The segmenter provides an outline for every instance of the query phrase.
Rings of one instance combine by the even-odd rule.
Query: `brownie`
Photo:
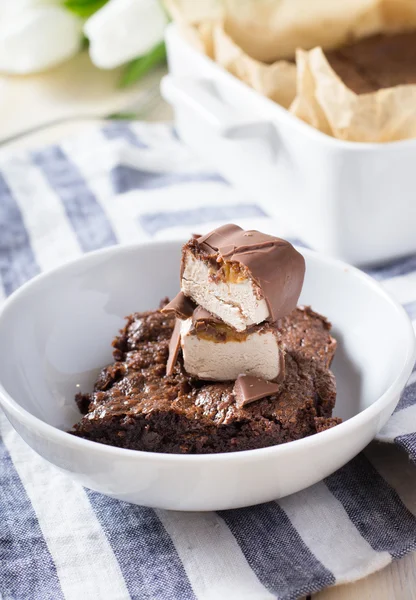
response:
[[[298,357],[313,359],[317,361],[327,368],[330,368],[336,349],[336,340],[330,335],[331,327],[331,323],[323,316],[315,312],[309,307],[298,307],[291,315],[283,319],[279,323],[279,330],[286,352]]]
[[[335,380],[329,369],[337,344],[330,334],[330,324],[322,317],[308,308],[298,308],[280,323],[279,334],[286,350],[285,357],[286,377],[277,394],[238,408],[233,393],[234,382],[218,383],[198,381],[186,375],[180,357],[171,376],[165,375],[169,341],[173,330],[174,317],[157,311],[134,314],[127,318],[127,324],[113,343],[115,363],[102,369],[91,394],[79,394],[76,398],[79,410],[86,415],[73,427],[73,434],[93,441],[124,448],[167,453],[216,453],[260,448],[294,440],[313,434],[335,424],[331,418],[336,396]]]
[[[416,30],[392,35],[375,35],[355,42],[335,50],[326,52],[326,56],[331,66],[349,88],[359,94],[372,92],[385,88],[406,84],[416,84]]]
[[[327,418],[323,417],[315,417],[315,424],[317,432],[321,432],[334,427],[342,422],[342,419],[338,417]]]

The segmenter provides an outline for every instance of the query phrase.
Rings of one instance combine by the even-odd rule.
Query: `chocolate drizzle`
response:
[[[303,256],[288,242],[282,239],[253,230],[245,231],[236,225],[228,224],[200,237],[191,240],[183,249],[196,249],[211,262],[215,259],[217,263],[226,262],[237,263],[246,269],[263,294],[269,309],[271,321],[276,321],[290,314],[296,307],[303,284],[305,271],[305,262]]]

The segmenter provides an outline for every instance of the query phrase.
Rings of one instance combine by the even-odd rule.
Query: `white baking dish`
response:
[[[262,96],[194,49],[179,34],[175,25],[169,25],[166,35],[170,74],[162,81],[162,94],[174,107],[177,131],[184,141],[205,158],[233,185],[262,204],[269,214],[290,223],[299,238],[312,247],[358,264],[375,263],[399,257],[416,251],[416,139],[383,144],[345,142],[330,137],[312,128],[275,103]]]

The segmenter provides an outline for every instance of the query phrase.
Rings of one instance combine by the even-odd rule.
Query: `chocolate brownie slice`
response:
[[[327,418],[321,417],[315,417],[315,424],[317,432],[325,431],[326,430],[332,428],[337,425],[341,423],[342,421],[343,420],[338,417]]]
[[[286,377],[277,394],[238,408],[233,393],[234,382],[217,383],[197,381],[185,373],[182,361],[178,360],[171,376],[165,376],[169,342],[174,323],[173,316],[156,311],[131,315],[125,327],[113,343],[115,363],[103,369],[91,394],[77,395],[78,406],[85,415],[72,431],[76,435],[102,443],[130,449],[174,453],[211,453],[237,451],[270,446],[308,436],[330,425],[336,395],[335,380],[328,368],[334,355],[336,344],[329,332],[331,326],[325,319],[308,308],[299,308],[281,322],[279,333],[286,349],[285,360]]]
[[[392,35],[377,35],[366,38],[332,51],[325,52],[327,58],[332,67],[348,87],[358,94],[372,92],[385,88],[408,84],[416,84],[416,30]]]

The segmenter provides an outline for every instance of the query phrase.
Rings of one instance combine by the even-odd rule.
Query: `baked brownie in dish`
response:
[[[209,382],[196,379],[185,372],[180,352],[171,375],[166,375],[170,341],[175,323],[175,316],[157,311],[134,314],[127,318],[127,324],[113,343],[115,362],[102,370],[91,394],[79,394],[75,400],[84,416],[71,433],[90,440],[123,448],[166,453],[214,453],[246,450],[270,446],[303,438],[338,424],[341,420],[331,417],[336,395],[335,379],[329,369],[336,349],[336,341],[330,336],[330,325],[326,319],[308,308],[298,308],[279,322],[278,333],[284,351],[285,375],[277,393],[240,407],[236,404],[233,392],[234,382]]]
[[[373,92],[383,88],[387,88],[407,84],[416,84],[416,30],[392,35],[377,35],[366,38],[332,51],[324,52],[331,66],[347,86],[354,92],[359,94]]]
[[[115,363],[102,370],[92,394],[79,394],[75,400],[84,416],[71,433],[90,440],[124,448],[165,453],[218,453],[261,448],[302,438],[337,425],[340,420],[332,417],[336,396],[335,379],[329,370],[337,344],[330,334],[331,326],[325,318],[308,308],[297,308],[305,273],[305,259],[288,241],[253,230],[246,231],[234,224],[226,224],[204,235],[195,235],[183,248],[180,274],[181,290],[171,302],[164,301],[159,310],[131,315],[119,336],[113,342]]]

